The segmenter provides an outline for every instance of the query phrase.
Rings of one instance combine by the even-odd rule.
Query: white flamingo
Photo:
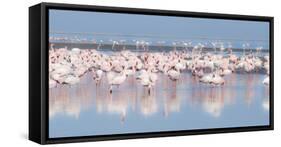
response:
[[[76,76],[72,75],[67,75],[69,76],[66,76],[65,80],[62,82],[65,84],[74,85],[80,82],[80,78]]]
[[[56,87],[57,83],[55,80],[49,78],[49,88],[53,88]]]
[[[225,81],[222,77],[217,74],[213,74],[213,75],[212,79],[210,83],[214,85],[222,85],[226,82]]]
[[[96,84],[97,86],[100,82],[102,78],[103,72],[103,71],[99,69],[95,71],[93,71],[93,78],[96,82]]]
[[[266,85],[269,85],[269,80],[270,82],[269,77],[268,75],[263,81],[262,83]]]
[[[119,85],[123,83],[126,79],[126,75],[125,72],[118,73],[110,71],[110,72],[107,73],[107,79],[110,86],[110,93],[112,93],[112,92],[113,85],[117,85],[115,86],[119,87]]]
[[[205,83],[211,83],[213,76],[213,74],[207,74],[205,75],[201,78],[199,80],[200,82]]]
[[[157,74],[150,71],[143,70],[139,72],[141,73],[136,77],[138,81],[139,80],[141,84],[142,85],[146,87],[148,87],[148,91],[149,95],[151,93],[151,89],[155,84],[158,78]]]
[[[169,76],[171,80],[176,81],[180,78],[180,72],[174,69],[170,69],[168,72],[168,76]]]

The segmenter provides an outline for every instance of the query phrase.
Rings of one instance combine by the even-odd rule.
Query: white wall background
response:
[[[275,80],[275,131],[269,131],[208,135],[204,135],[162,138],[144,139],[98,142],[68,144],[58,145],[61,146],[114,146],[121,146],[125,147],[134,146],[195,146],[199,147],[214,146],[218,147],[226,146],[230,147],[245,146],[276,146],[276,144],[281,143],[280,134],[280,122],[281,92],[278,90],[281,85],[280,69],[277,64],[281,63],[281,56],[280,31],[280,22],[281,16],[280,9],[280,5],[277,0],[257,0],[253,1],[239,0],[165,0],[74,0],[70,1],[64,0],[54,0],[48,2],[54,2],[112,6],[133,7],[159,9],[176,10],[206,12],[226,13],[235,14],[256,15],[275,16],[275,22]],[[22,1],[24,0],[14,1],[10,0],[8,1],[1,1],[0,16],[0,67],[0,120],[0,147],[19,145],[22,146],[39,146],[27,139],[28,129],[28,7],[42,1],[36,0]]]

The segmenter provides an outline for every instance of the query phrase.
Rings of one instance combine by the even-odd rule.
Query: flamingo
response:
[[[82,51],[78,48],[72,48],[71,52],[78,54]]]
[[[225,81],[222,77],[217,74],[213,74],[212,80],[210,82],[211,84],[216,85],[222,85],[226,82]]]
[[[207,74],[205,75],[199,79],[200,82],[205,83],[211,83],[213,76],[213,74]]]
[[[111,62],[104,61],[102,62],[101,63],[100,68],[102,71],[109,72],[112,68],[112,62],[110,61]]]
[[[269,80],[270,82],[269,77],[268,75],[263,81],[262,83],[265,85],[269,85]]]
[[[69,75],[67,76],[66,76],[65,80],[62,82],[65,84],[74,85],[80,82],[80,78],[74,75]]]
[[[170,69],[168,72],[168,76],[169,76],[171,80],[176,81],[180,78],[180,72],[179,71],[174,69]]]
[[[62,84],[65,79],[65,77],[64,76],[57,73],[51,73],[50,78],[60,84]]]
[[[100,40],[100,41],[98,45],[97,50],[99,50],[102,45],[103,41],[104,40]]]
[[[134,41],[136,44],[136,48],[140,47],[144,49],[144,53],[135,53],[125,49],[125,40],[118,40],[120,42],[109,40],[113,42],[112,49],[120,43],[124,46],[124,50],[112,54],[104,54],[94,49],[87,49],[73,48],[69,51],[67,47],[54,49],[52,44],[50,45],[49,56],[49,88],[53,88],[60,84],[66,84],[73,85],[79,83],[82,76],[91,71],[92,71],[93,77],[97,85],[101,80],[104,73],[107,77],[108,83],[110,86],[110,93],[112,93],[112,88],[115,84],[118,86],[125,82],[127,76],[131,75],[136,77],[141,85],[148,88],[149,93],[155,85],[158,78],[157,72],[160,72],[174,81],[180,80],[181,72],[190,71],[199,78],[199,82],[212,84],[213,85],[222,85],[225,83],[224,76],[231,74],[238,69],[248,72],[256,71],[261,69],[266,70],[267,76],[262,82],[262,83],[269,86],[269,67],[270,63],[269,56],[258,56],[258,54],[261,49],[258,46],[256,53],[245,54],[250,44],[245,43],[243,46],[243,55],[240,57],[232,53],[230,42],[227,48],[225,48],[223,42],[213,42],[212,44],[216,53],[217,47],[221,52],[218,54],[201,52],[206,44],[204,43],[198,43],[192,48],[192,53],[188,53],[188,49],[189,43],[172,41],[175,50],[167,52],[156,53],[152,52],[148,52],[148,47],[151,42],[143,41]],[[222,55],[225,49],[229,50],[228,56]],[[185,49],[182,51],[176,50],[179,45]],[[98,50],[103,42],[101,39],[98,43]]]
[[[96,82],[96,85],[98,85],[98,82],[99,84],[103,74],[103,71],[99,69],[95,71],[93,71],[93,78]]]
[[[229,69],[220,68],[222,69],[219,71],[219,75],[222,76],[228,75],[232,73],[233,72]]]
[[[148,70],[144,70],[140,71],[140,74],[136,77],[138,81],[139,80],[141,84],[142,85],[146,87],[148,87],[148,91],[149,95],[151,93],[151,89],[155,84],[158,78],[157,74],[152,72],[150,71],[152,70],[146,71]]]
[[[49,78],[49,88],[53,88],[56,87],[57,83],[55,80]]]
[[[119,86],[119,85],[123,83],[126,79],[126,75],[125,72],[122,72],[118,74],[118,73],[110,71],[110,72],[107,73],[107,79],[110,86],[110,93],[112,93],[112,91],[113,85],[117,85],[118,88]]]
[[[113,51],[115,46],[115,45],[119,45],[119,42],[117,41],[113,41],[112,48]]]

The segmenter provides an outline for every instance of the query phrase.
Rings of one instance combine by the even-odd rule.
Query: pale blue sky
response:
[[[246,40],[269,40],[269,26],[269,22],[253,21],[226,20],[220,19],[213,19],[197,18],[157,16],[148,15],[126,14],[108,13],[96,12],[82,11],[60,10],[50,10],[49,16],[49,28],[50,32],[85,32],[90,33],[94,32],[103,33],[111,33],[126,34],[143,35],[170,36],[176,38],[195,38],[199,37],[210,38],[235,39],[244,40],[246,41],[239,41],[239,44],[248,42]],[[263,42],[249,42],[252,46],[264,46],[264,48],[268,48],[269,41]],[[98,35],[94,37],[98,39]]]

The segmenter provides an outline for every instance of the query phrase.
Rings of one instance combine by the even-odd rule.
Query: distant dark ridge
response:
[[[112,44],[102,44],[100,47],[99,46],[99,44],[91,43],[67,43],[61,42],[63,43],[52,43],[54,48],[61,48],[66,47],[69,49],[75,48],[86,49],[97,49],[99,47],[99,49],[102,51],[120,51],[124,49],[140,52],[144,51],[145,50],[141,47],[138,48],[140,49],[136,49],[136,45],[129,44],[121,45],[115,45],[114,50],[112,50]],[[149,51],[169,51],[174,49],[174,46],[163,46],[155,45],[151,45],[148,47]],[[232,51],[235,52],[243,52],[243,49],[241,48],[232,48]],[[214,51],[214,48],[206,47],[202,49],[204,50],[202,51]],[[182,46],[177,46],[176,49],[179,50],[184,50],[187,48]],[[265,53],[270,51],[267,49],[263,49],[260,51]],[[248,52],[251,50],[255,53],[256,49],[247,49],[246,52]],[[192,50],[193,47],[188,47],[188,50]],[[217,52],[220,52],[219,48],[217,48]]]
[[[236,41],[259,42],[267,42],[270,40],[258,39],[250,39],[232,38],[214,38],[199,36],[190,36],[182,37],[166,35],[145,34],[130,34],[114,33],[110,33],[92,32],[64,32],[56,31],[52,31],[48,33],[52,35],[49,36],[56,35],[63,35],[64,37],[68,38],[67,36],[73,36],[69,38],[75,37],[72,39],[78,39],[77,36],[106,36],[112,38],[110,37],[132,38],[141,38],[152,39],[154,38],[159,39],[178,40],[211,40],[230,41]],[[66,39],[64,41],[70,41]]]

